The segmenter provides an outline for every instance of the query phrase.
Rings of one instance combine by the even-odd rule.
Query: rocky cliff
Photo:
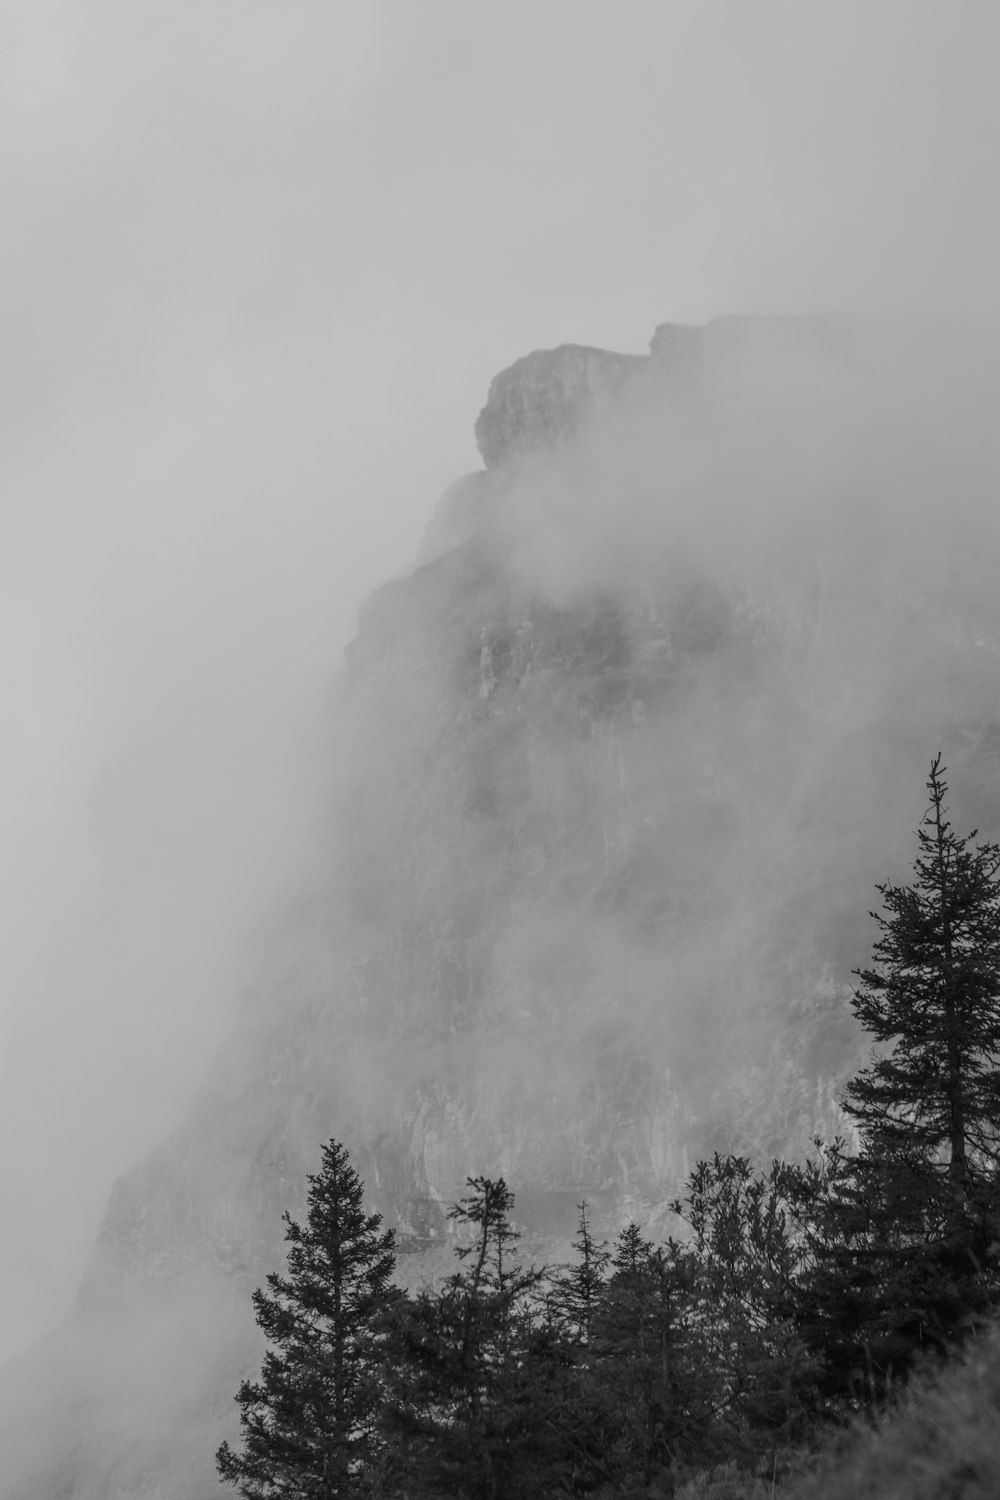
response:
[[[495,379],[475,429],[486,469],[451,486],[431,521],[417,564],[366,602],[339,683],[326,833],[327,870],[258,937],[240,1018],[186,1126],[115,1189],[72,1331],[9,1376],[19,1432],[59,1431],[48,1458],[10,1461],[6,1496],[211,1495],[213,1446],[235,1426],[231,1393],[258,1358],[246,1294],[281,1257],[281,1210],[298,1209],[322,1139],[340,1135],[416,1267],[433,1268],[445,1237],[444,1210],[470,1173],[505,1174],[536,1247],[558,1244],[585,1195],[609,1228],[633,1214],[656,1228],[691,1161],[712,1149],[794,1154],[839,1124],[835,1092],[860,1048],[847,1005],[851,967],[867,958],[874,881],[905,870],[927,762],[942,747],[951,765],[957,817],[1000,828],[1000,613],[996,601],[994,362],[937,331],[828,319],[724,319],[703,329],[664,325],[642,358],[571,346],[527,356]],[[29,1394],[51,1382],[53,1360],[61,1370],[52,1425]]]

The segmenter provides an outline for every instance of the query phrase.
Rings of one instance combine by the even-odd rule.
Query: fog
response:
[[[461,1187],[463,1164],[535,1186],[628,1184],[647,1212],[678,1176],[687,1150],[806,1150],[817,1127],[842,1128],[834,1109],[800,1095],[850,1065],[849,970],[866,955],[875,880],[906,877],[929,757],[942,747],[953,770],[957,823],[993,827],[1000,813],[995,774],[997,484],[995,348],[937,325],[837,319],[827,324],[718,323],[691,335],[699,353],[636,371],[571,442],[520,453],[466,492],[481,510],[477,543],[440,557],[366,606],[355,664],[368,693],[353,709],[350,816],[345,822],[344,979],[328,988],[330,1008],[341,1002],[349,1069],[322,1051],[313,1097],[360,1141],[396,1139],[417,1184],[444,1195]],[[555,431],[565,426],[560,401],[587,351],[568,351],[513,372],[510,407],[495,389],[493,419],[501,436],[531,394]],[[318,1134],[320,1120],[298,1096],[288,1110]],[[364,997],[361,1020],[349,1009],[352,979]]]
[[[480,4],[121,0],[87,5],[7,0],[0,11],[0,166],[4,195],[0,634],[7,731],[0,746],[3,1097],[0,1334],[9,1353],[65,1318],[113,1180],[184,1117],[245,980],[245,938],[316,859],[333,677],[363,595],[409,563],[438,492],[474,463],[472,424],[493,373],[531,348],[575,341],[642,352],[655,322],[727,313],[852,307],[943,312],[993,328],[1000,232],[990,183],[997,117],[991,73],[1000,24],[992,5],[724,4]],[[533,532],[531,566],[547,568],[544,538]]]

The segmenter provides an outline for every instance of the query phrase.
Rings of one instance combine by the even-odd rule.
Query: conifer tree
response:
[[[604,1463],[611,1469],[616,1484],[648,1485],[702,1448],[698,1417],[691,1417],[712,1403],[705,1393],[706,1364],[700,1358],[701,1344],[693,1322],[694,1261],[685,1248],[672,1240],[655,1248],[633,1221],[622,1230],[614,1246],[609,1275],[592,1322],[592,1367],[604,1395],[605,1418],[602,1441]],[[706,1373],[714,1388],[714,1370]]]
[[[995,1181],[1000,1138],[1000,846],[956,835],[947,819],[945,770],[939,754],[933,761],[927,786],[931,802],[919,830],[914,883],[904,887],[888,882],[877,887],[888,915],[872,914],[879,928],[872,968],[855,971],[861,982],[852,1002],[856,1016],[884,1051],[847,1086],[845,1107],[862,1132],[869,1154],[904,1154],[946,1170],[956,1208],[964,1209],[982,1181]]]
[[[585,1348],[589,1342],[592,1325],[606,1280],[612,1255],[607,1242],[594,1240],[586,1200],[578,1204],[578,1232],[573,1244],[577,1259],[553,1279],[553,1302],[558,1318],[570,1340]]]
[[[875,1404],[922,1348],[947,1348],[974,1327],[995,1300],[1000,1167],[1000,846],[957,835],[947,819],[945,770],[939,754],[930,766],[928,808],[917,832],[918,848],[911,885],[879,884],[885,914],[871,913],[879,929],[871,966],[857,971],[854,1013],[876,1042],[871,1063],[847,1085],[844,1106],[858,1127],[862,1150],[852,1157],[836,1142],[812,1177],[812,1239],[817,1264],[808,1282],[810,1337],[823,1348],[835,1385],[851,1387],[856,1399]]]
[[[512,1500],[535,1493],[539,1467],[543,1464],[540,1405],[533,1399],[532,1379],[545,1344],[531,1302],[541,1274],[520,1266],[514,1248],[520,1236],[510,1219],[514,1198],[503,1179],[469,1178],[470,1193],[450,1210],[449,1216],[469,1237],[455,1249],[461,1265],[437,1290],[427,1290],[399,1308],[390,1356],[392,1388],[386,1411],[386,1426],[393,1446],[387,1470],[393,1483],[411,1495],[459,1493],[481,1500]]]
[[[573,1243],[575,1261],[556,1269],[546,1282],[544,1334],[548,1335],[550,1352],[544,1394],[549,1441],[550,1468],[568,1493],[588,1491],[613,1481],[616,1473],[613,1454],[619,1435],[620,1417],[604,1379],[600,1358],[594,1348],[594,1329],[601,1315],[612,1255],[607,1241],[595,1239],[586,1201],[578,1203],[578,1231]]]
[[[269,1343],[259,1381],[243,1381],[238,1396],[242,1443],[240,1452],[223,1443],[217,1454],[217,1472],[247,1500],[294,1496],[296,1500],[332,1500],[366,1493],[363,1476],[380,1448],[377,1423],[382,1397],[381,1326],[393,1294],[391,1285],[395,1262],[393,1230],[383,1230],[381,1216],[364,1212],[362,1184],[342,1144],[333,1139],[323,1148],[322,1171],[309,1177],[308,1212],[304,1228],[285,1213],[288,1275],[269,1274],[266,1291],[259,1289],[252,1295],[257,1321]]]

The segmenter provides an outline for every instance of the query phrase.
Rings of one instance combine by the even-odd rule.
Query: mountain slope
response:
[[[495,379],[475,430],[486,468],[451,487],[432,519],[417,565],[367,601],[339,683],[323,873],[256,941],[255,980],[188,1123],[115,1189],[72,1330],[9,1372],[19,1392],[5,1496],[211,1495],[213,1446],[236,1425],[231,1393],[257,1359],[248,1293],[281,1257],[281,1210],[299,1211],[321,1140],[338,1134],[417,1267],[433,1266],[445,1237],[445,1210],[470,1173],[505,1174],[539,1243],[558,1244],[585,1194],[608,1228],[632,1214],[657,1228],[688,1165],[711,1149],[794,1155],[840,1125],[835,1093],[861,1045],[848,1012],[850,969],[867,957],[874,881],[905,872],[929,756],[945,750],[957,823],[1000,828],[1000,604],[997,599],[995,353],[986,345],[932,326],[826,319],[724,319],[703,329],[659,328],[647,358],[569,346],[528,356]],[[35,1432],[48,1434],[49,1459],[36,1458]]]

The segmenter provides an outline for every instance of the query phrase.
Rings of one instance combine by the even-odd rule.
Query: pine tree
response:
[[[579,1214],[577,1238],[572,1242],[577,1259],[553,1279],[551,1302],[557,1317],[570,1341],[585,1349],[589,1341],[592,1324],[606,1280],[612,1256],[607,1241],[595,1241],[588,1214],[588,1204],[584,1200],[577,1205]]]
[[[592,1320],[591,1363],[604,1400],[605,1419],[601,1433],[602,1457],[616,1484],[648,1485],[703,1449],[699,1427],[704,1408],[713,1404],[705,1396],[699,1338],[694,1326],[694,1261],[685,1248],[672,1240],[655,1248],[633,1221],[620,1234],[614,1247],[609,1276]]]
[[[532,1300],[542,1276],[518,1263],[514,1248],[520,1236],[510,1219],[514,1198],[503,1179],[469,1178],[470,1194],[452,1208],[448,1217],[470,1236],[455,1249],[462,1266],[435,1291],[429,1290],[400,1306],[391,1350],[392,1384],[386,1417],[393,1450],[388,1468],[391,1480],[409,1494],[463,1493],[478,1500],[509,1500],[534,1493],[539,1469],[544,1463],[544,1415],[534,1378],[548,1362],[549,1348]]]
[[[945,770],[939,754],[933,762],[927,786],[931,803],[917,834],[919,847],[912,886],[878,885],[888,916],[872,913],[879,929],[873,968],[855,971],[861,982],[852,1002],[856,1017],[885,1051],[847,1086],[845,1107],[862,1132],[869,1154],[903,1154],[946,1169],[956,1207],[964,1211],[983,1183],[994,1184],[1000,1152],[1000,846],[957,836],[947,819]]]
[[[237,1452],[224,1442],[217,1453],[218,1474],[247,1500],[294,1496],[298,1500],[327,1500],[364,1494],[364,1474],[380,1448],[377,1425],[382,1395],[381,1323],[393,1298],[394,1233],[382,1230],[381,1216],[365,1214],[362,1185],[342,1144],[333,1139],[323,1148],[322,1171],[309,1177],[308,1212],[305,1228],[284,1214],[288,1275],[269,1274],[266,1291],[259,1289],[253,1295],[256,1320],[269,1341],[259,1381],[244,1381],[238,1394],[243,1449]]]
[[[554,1270],[545,1285],[543,1333],[547,1336],[550,1356],[545,1373],[544,1399],[550,1472],[560,1493],[587,1493],[614,1480],[616,1472],[612,1454],[618,1440],[620,1418],[602,1378],[601,1362],[593,1348],[593,1332],[602,1308],[612,1254],[606,1240],[595,1240],[586,1201],[578,1203],[578,1232],[573,1244],[575,1261]]]
[[[989,1310],[997,1291],[995,1253],[1000,1205],[1000,846],[957,835],[947,819],[945,769],[937,755],[928,778],[929,806],[917,831],[918,849],[911,885],[879,884],[885,914],[871,913],[879,929],[871,967],[858,970],[854,1013],[875,1041],[872,1062],[847,1085],[843,1107],[859,1128],[861,1151],[852,1157],[837,1142],[812,1180],[812,1236],[817,1265],[808,1286],[810,1337],[824,1349],[834,1386],[851,1388],[856,1400],[875,1405],[923,1348],[946,1348],[965,1336]]]

